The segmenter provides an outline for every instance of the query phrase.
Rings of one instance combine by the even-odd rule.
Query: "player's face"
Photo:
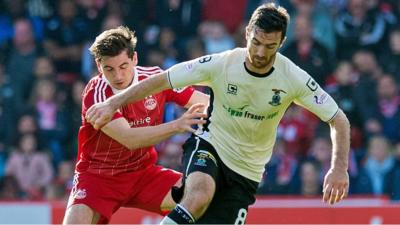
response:
[[[112,87],[120,90],[128,87],[133,80],[134,72],[134,68],[137,64],[137,56],[136,51],[131,59],[129,58],[127,52],[123,50],[119,55],[111,57],[105,57],[100,61],[97,62],[97,66],[100,72],[104,74],[107,79]]]
[[[246,30],[247,50],[247,58],[246,63],[250,64],[250,69],[257,70],[253,72],[267,72],[261,70],[265,69],[269,69],[272,64],[273,64],[276,54],[280,47],[282,42],[282,32],[275,32],[267,33],[256,27]]]

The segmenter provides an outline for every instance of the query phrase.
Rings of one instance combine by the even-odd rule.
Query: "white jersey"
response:
[[[193,60],[175,65],[168,70],[168,78],[172,88],[178,88],[194,84],[209,86],[212,90],[210,105],[211,112],[208,119],[208,123],[203,134],[199,135],[214,146],[222,161],[232,170],[249,179],[260,182],[264,171],[265,164],[270,160],[277,133],[277,127],[286,110],[292,102],[302,106],[315,114],[324,121],[330,121],[338,111],[338,107],[334,100],[305,72],[284,56],[278,53],[271,71],[263,76],[257,75],[247,70],[245,66],[246,48],[237,48],[232,50],[206,56]]]

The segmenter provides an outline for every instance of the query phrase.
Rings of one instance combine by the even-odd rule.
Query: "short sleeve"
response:
[[[337,113],[339,109],[337,104],[331,96],[321,88],[317,82],[309,75],[304,71],[299,68],[297,73],[302,80],[295,83],[298,94],[297,98],[293,101],[297,104],[307,109],[316,115],[322,120],[326,122],[330,121],[334,118]]]
[[[189,86],[189,87],[173,89],[170,89],[166,90],[167,98],[166,100],[169,102],[174,102],[179,105],[181,106],[185,106],[188,102],[193,94],[195,90],[193,87]]]
[[[219,74],[221,67],[220,63],[222,56],[221,54],[214,54],[212,55],[208,55],[192,60],[174,65],[174,66],[167,70],[168,76],[168,80],[170,84],[171,88],[180,88],[191,85],[200,85],[209,86],[214,75]]]

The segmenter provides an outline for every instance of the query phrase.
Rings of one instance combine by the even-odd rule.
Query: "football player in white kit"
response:
[[[277,127],[287,108],[293,103],[297,104],[307,109],[329,124],[331,129],[331,137],[333,145],[331,167],[325,177],[323,189],[323,200],[331,204],[338,202],[347,195],[349,186],[348,167],[348,156],[350,145],[350,127],[348,119],[332,98],[314,81],[312,77],[287,58],[278,52],[284,40],[289,17],[285,9],[270,3],[259,6],[254,12],[246,29],[247,48],[239,48],[181,63],[158,75],[128,89],[89,109],[87,119],[96,127],[100,127],[109,120],[113,112],[123,105],[143,98],[153,93],[169,88],[178,88],[190,85],[204,85],[212,88],[207,123],[199,132],[188,139],[184,145],[184,171],[183,186],[174,190],[174,197],[179,204],[162,220],[161,224],[186,224],[190,223],[209,224],[244,224],[249,206],[254,203],[256,190],[264,171],[265,165],[271,157],[276,137]]]

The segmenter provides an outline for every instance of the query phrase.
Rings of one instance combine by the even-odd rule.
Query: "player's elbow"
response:
[[[126,133],[121,133],[121,135],[119,136],[117,141],[126,148],[130,150],[136,150],[134,149],[138,148],[137,140],[134,139],[136,138],[133,138],[125,132]]]
[[[130,150],[133,151],[140,148],[147,147],[146,143],[142,143],[144,142],[136,139],[137,138],[132,138],[132,136],[127,142],[125,146]]]
[[[347,127],[345,128],[350,129],[350,123],[347,117],[344,112],[340,109],[339,110],[337,114],[334,118],[330,123],[331,126],[336,126]]]

